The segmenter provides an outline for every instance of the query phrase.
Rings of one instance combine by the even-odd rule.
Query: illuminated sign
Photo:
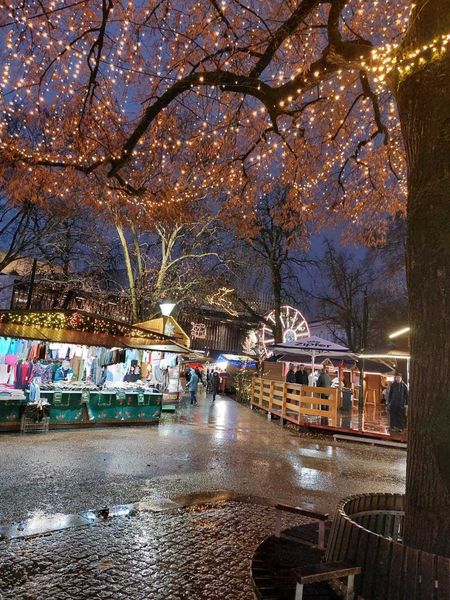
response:
[[[207,335],[206,328],[206,324],[202,323],[199,323],[191,322],[191,330],[190,337],[193,339],[206,339]]]

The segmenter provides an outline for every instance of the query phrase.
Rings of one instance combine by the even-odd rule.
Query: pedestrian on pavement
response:
[[[193,367],[190,371],[190,377],[187,386],[190,393],[190,401],[191,405],[197,404],[197,399],[196,395],[199,381],[199,378],[194,368],[193,370]]]
[[[394,378],[394,381],[390,387],[388,397],[388,406],[390,418],[390,428],[391,432],[401,432],[405,427],[405,413],[408,402],[408,387],[402,380],[402,374],[397,372]]]
[[[293,364],[289,364],[289,369],[286,376],[286,382],[291,383],[296,383],[296,381],[294,369],[294,365]]]
[[[297,384],[308,385],[308,373],[303,364],[301,364],[295,374],[295,380]]]
[[[210,375],[210,381],[212,393],[212,400],[214,403],[217,394],[218,394],[220,383],[220,377],[219,373],[215,370],[212,370],[212,371]]]

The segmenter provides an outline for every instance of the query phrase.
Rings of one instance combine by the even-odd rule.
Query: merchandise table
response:
[[[159,422],[162,406],[162,394],[157,392],[117,391],[103,391],[41,390],[41,398],[47,400],[51,407],[50,412],[50,427],[67,426],[79,427],[97,425],[128,423],[152,423]],[[18,431],[20,427],[20,421],[23,410],[28,399],[0,398],[0,431]]]

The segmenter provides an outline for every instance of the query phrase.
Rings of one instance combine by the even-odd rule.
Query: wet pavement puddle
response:
[[[56,514],[47,516],[43,515],[38,515],[22,521],[0,526],[0,540],[6,541],[23,538],[29,538],[71,528],[97,524],[113,518],[133,516],[137,511],[146,512],[159,512],[179,506],[167,499],[163,503],[157,501],[149,502],[142,502],[118,505],[74,514]]]
[[[119,517],[132,517],[139,513],[159,513],[183,508],[216,504],[233,500],[246,503],[250,501],[260,504],[270,504],[266,499],[249,496],[237,496],[228,490],[220,490],[176,496],[172,499],[159,495],[135,503],[123,504],[72,514],[63,514],[59,513],[51,515],[39,514],[25,520],[0,526],[0,541],[7,541],[18,539],[29,538],[67,529],[98,524]]]
[[[18,539],[30,538],[68,529],[82,527],[106,522],[119,517],[133,517],[140,513],[157,513],[168,512],[179,509],[195,509],[202,511],[206,506],[219,505],[223,503],[232,501],[247,504],[254,504],[262,506],[273,506],[273,502],[264,497],[244,494],[237,494],[229,490],[214,490],[175,496],[172,499],[159,494],[145,500],[127,504],[123,504],[72,514],[66,514],[58,513],[51,515],[38,514],[28,519],[0,526],[0,541],[8,541]]]

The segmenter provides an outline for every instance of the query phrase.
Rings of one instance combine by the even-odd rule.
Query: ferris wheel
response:
[[[280,317],[282,325],[283,342],[293,342],[303,337],[310,335],[309,327],[307,322],[300,311],[288,305],[282,305]],[[259,328],[259,339],[263,346],[265,354],[272,354],[268,346],[274,344],[275,340],[272,329],[264,322]],[[265,316],[265,319],[275,324],[275,311],[273,310]]]

